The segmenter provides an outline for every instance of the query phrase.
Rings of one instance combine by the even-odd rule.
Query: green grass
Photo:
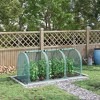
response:
[[[89,80],[79,81],[80,82],[75,82],[75,84],[83,88],[93,91],[95,93],[100,95],[100,66],[84,66],[83,69],[83,73],[87,74],[88,76],[89,74]]]
[[[27,89],[22,86],[9,78],[8,76],[12,75],[11,74],[7,75],[8,74],[2,74],[4,75],[0,75],[0,100],[79,100],[78,98],[70,94],[69,94],[55,86],[49,86],[41,87],[37,88]]]

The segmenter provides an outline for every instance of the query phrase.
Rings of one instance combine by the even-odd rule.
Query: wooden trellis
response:
[[[91,30],[89,36],[89,44],[93,44],[100,43],[100,31],[97,31],[93,30],[95,31]]]
[[[4,33],[0,33],[0,48],[8,48],[23,47],[38,47],[39,45],[39,40],[40,42],[39,37],[39,32],[20,32],[16,33],[18,32],[14,33],[16,32],[7,33],[3,32]]]
[[[16,66],[17,57],[19,52],[22,51],[28,50],[41,49],[41,50],[45,49],[49,49],[60,48],[73,47],[79,50],[83,57],[86,53],[88,55],[90,49],[92,49],[96,47],[100,47],[100,30],[88,30],[90,29],[84,30],[79,30],[61,31],[44,31],[43,29],[39,31],[25,32],[0,32],[0,66]],[[84,49],[84,54],[82,54],[82,53]]]
[[[56,32],[52,31],[54,32],[45,32],[44,37],[44,46],[54,46],[59,45],[60,46],[65,45],[69,45],[82,44],[86,44],[86,31],[75,31],[77,32],[71,31],[57,31],[59,32],[55,31]]]

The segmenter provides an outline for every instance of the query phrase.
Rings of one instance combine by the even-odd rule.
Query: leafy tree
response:
[[[88,25],[93,29],[98,29],[100,25],[100,21],[99,23],[100,19],[100,0],[76,0],[75,3],[74,14],[75,12],[75,22],[80,29],[82,29],[83,27],[83,29]]]
[[[58,30],[81,29],[85,29],[87,25],[91,26],[93,30],[94,29],[99,29],[100,25],[100,0],[0,0],[0,30],[3,31],[12,31],[23,30],[23,28],[26,24],[27,28],[27,30],[39,30],[40,27],[42,27],[46,30]]]
[[[73,19],[73,15],[74,17],[73,13],[70,12],[70,1],[68,0],[37,0],[39,1],[35,0],[28,0],[26,1],[24,0],[25,6],[26,4],[25,9],[22,18],[23,20],[24,18],[24,23],[22,24],[25,24],[25,22],[28,26],[28,30],[36,30],[40,28],[41,27],[42,27],[46,30],[57,29],[71,29],[73,25],[74,20]]]
[[[4,28],[5,29],[3,30],[1,26],[2,31],[6,30],[4,31],[16,31],[18,28],[18,18],[19,16],[23,11],[21,7],[20,2],[17,0],[0,0],[0,23]]]

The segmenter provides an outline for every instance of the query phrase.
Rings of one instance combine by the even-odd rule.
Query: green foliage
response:
[[[94,29],[100,29],[100,1],[98,0],[0,0],[0,24],[3,25],[4,29],[1,27],[0,26],[0,31],[4,31],[5,28],[5,31],[13,31],[22,30],[23,26],[27,24],[28,28],[27,30],[37,30],[41,27],[42,27],[46,30],[55,30],[78,29],[85,29],[87,25],[91,26]]]
[[[40,60],[36,63],[38,63],[38,68],[39,70],[38,75],[41,80],[45,79],[46,75],[46,61],[44,60]]]
[[[36,63],[32,61],[30,63],[30,77],[31,81],[34,81],[38,79],[38,68],[37,63]]]
[[[84,28],[88,25],[93,29],[99,29],[100,25],[99,17],[100,9],[100,1],[98,0],[76,0],[75,3],[75,8],[73,10],[75,11],[73,11],[75,14],[75,21],[77,25],[80,29]]]
[[[40,60],[36,62],[31,61],[30,64],[30,77],[31,81],[34,81],[40,79],[38,80],[42,80],[46,79],[46,69],[47,65],[46,67],[46,61],[44,60]],[[51,79],[54,78],[62,78],[64,75],[64,60],[63,59],[53,58],[54,59],[50,59],[49,63],[50,69],[48,74],[49,74]],[[67,68],[67,73],[71,75],[72,74],[74,73],[73,59],[67,59],[67,65],[66,65],[68,69]]]
[[[67,64],[68,72],[69,74],[73,74],[74,70],[74,65],[73,67],[74,62],[73,59],[67,59]]]
[[[46,77],[46,64],[45,60],[40,60],[36,62],[31,61],[30,64],[30,77],[31,81],[34,81],[38,79],[40,80],[44,80]],[[50,72],[47,74],[49,74],[51,78],[58,78],[63,77],[64,69],[64,63],[63,59],[59,59],[55,58],[56,59],[51,59],[49,64],[50,66]]]
[[[7,31],[14,31],[18,30],[18,18],[21,13],[22,15],[23,10],[20,4],[19,0],[0,0],[0,24],[3,25],[4,29],[3,32],[4,30]]]
[[[94,29],[96,29],[100,27],[100,17],[99,19],[100,11],[100,1],[98,0],[38,0],[40,1],[33,0],[25,0],[25,2],[27,1],[27,5],[23,14],[27,20],[28,30],[36,30],[41,27],[42,27],[46,30],[56,30],[73,29],[85,29],[87,25],[91,26]],[[94,24],[94,25],[91,24],[95,23]]]
[[[50,67],[50,77],[53,77],[51,78],[56,77],[63,77],[64,69],[64,63],[63,59],[60,59],[54,58],[52,59],[51,59],[49,63]]]
[[[46,64],[45,60],[40,60],[36,62],[32,61],[30,63],[30,77],[31,81],[42,80],[44,80],[46,77]]]
[[[21,19],[27,18],[25,19],[28,19],[24,22],[28,24],[28,30],[36,30],[42,27],[46,30],[56,30],[73,29],[85,29],[87,25],[89,25],[94,29],[98,28],[100,27],[100,23],[98,19],[99,19],[100,7],[100,1],[98,0],[66,0],[38,0],[40,1],[32,0],[22,0],[24,1],[23,3],[27,2],[26,3],[26,4],[23,15]],[[91,24],[95,23],[94,24],[94,25]]]

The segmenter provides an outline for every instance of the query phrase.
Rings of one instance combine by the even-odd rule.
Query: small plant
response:
[[[46,61],[44,60],[39,60],[38,63],[38,67],[39,71],[38,75],[40,79],[41,80],[45,79],[46,75]]]
[[[30,63],[30,77],[31,81],[34,81],[40,79],[38,80],[42,80],[45,79],[46,75],[46,67],[45,60],[40,60],[36,62],[32,61]]]
[[[73,74],[74,70],[73,63],[74,65],[74,60],[72,59],[67,59],[67,64],[68,72],[69,74]]]
[[[55,58],[53,59],[51,59],[50,62],[50,74],[51,78],[59,77],[63,77],[64,69],[64,63],[63,59],[59,59]]]
[[[30,63],[30,80],[33,81],[37,80],[38,78],[38,67],[36,62],[32,61]]]

